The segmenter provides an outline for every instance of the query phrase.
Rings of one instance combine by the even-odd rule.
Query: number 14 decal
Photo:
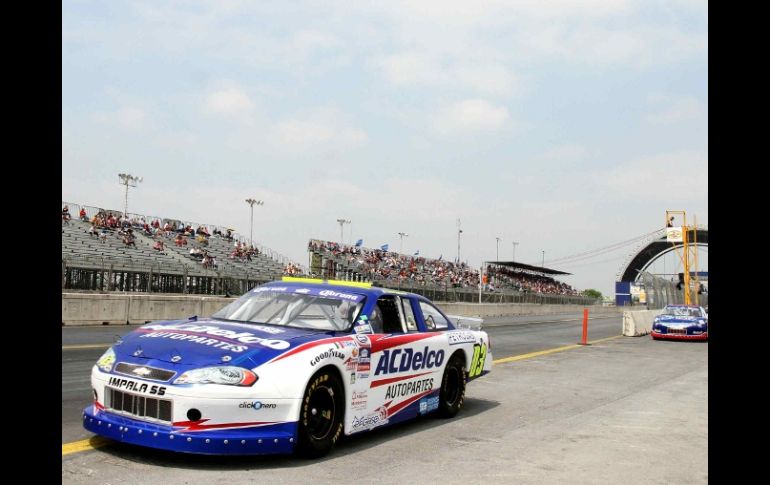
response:
[[[480,344],[482,345],[476,344],[473,347],[473,355],[469,373],[469,378],[471,378],[479,376],[483,370],[484,365],[487,353],[487,347],[485,343]]]

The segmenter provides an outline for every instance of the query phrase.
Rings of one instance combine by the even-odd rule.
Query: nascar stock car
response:
[[[480,329],[481,319],[467,319],[466,325],[447,315],[421,295],[380,288],[363,283],[285,277],[281,280],[256,287],[210,317],[148,323],[117,341],[97,362],[92,371],[93,403],[83,411],[84,427],[90,431],[118,441],[181,452],[209,454],[260,454],[296,452],[309,458],[325,455],[341,437],[432,413],[451,418],[463,407],[466,383],[490,372],[493,363],[488,334]]]
[[[653,339],[696,340],[708,340],[708,315],[702,307],[693,305],[667,305],[658,316],[654,318],[651,334]]]

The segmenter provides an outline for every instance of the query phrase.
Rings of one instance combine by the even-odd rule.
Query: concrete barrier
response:
[[[108,294],[62,293],[62,325],[91,325],[141,323],[158,320],[165,320],[185,318],[195,315],[202,316],[209,316],[236,298],[202,296],[146,294]]]
[[[597,305],[588,306],[568,304],[561,305],[557,304],[511,303],[446,303],[436,302],[437,306],[447,314],[478,317],[505,316],[566,314],[582,313],[584,308],[588,308],[591,315],[619,314],[622,308],[612,307],[604,307]]]
[[[193,315],[209,316],[236,298],[184,295],[136,294],[62,293],[62,325],[90,325],[138,323],[144,323],[149,321],[187,318]],[[528,303],[485,303],[481,304],[463,303],[437,303],[438,307],[447,314],[476,317],[531,315],[544,315],[582,312],[583,305],[543,305]],[[592,315],[619,313],[619,308],[597,306],[588,306]]]
[[[635,311],[623,311],[623,336],[640,336],[649,334],[651,332],[653,320],[660,312],[660,310],[639,310]]]

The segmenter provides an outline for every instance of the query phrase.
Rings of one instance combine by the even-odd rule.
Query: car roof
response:
[[[282,281],[276,281],[270,282],[261,286],[286,286],[299,288],[308,286],[331,289],[337,291],[342,291],[364,295],[368,297],[377,298],[383,295],[397,295],[413,297],[421,300],[428,301],[428,299],[418,294],[388,288],[374,287],[371,283],[337,280],[326,280],[311,278],[283,277]]]

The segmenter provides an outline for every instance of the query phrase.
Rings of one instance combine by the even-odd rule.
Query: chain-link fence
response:
[[[668,304],[683,304],[685,300],[684,285],[645,272],[640,274],[636,284],[641,285],[644,291],[646,299],[645,305],[649,309],[660,309],[664,307]],[[708,294],[704,292],[696,284],[694,280],[691,280],[690,297],[691,304],[698,304],[702,306],[708,305]]]

